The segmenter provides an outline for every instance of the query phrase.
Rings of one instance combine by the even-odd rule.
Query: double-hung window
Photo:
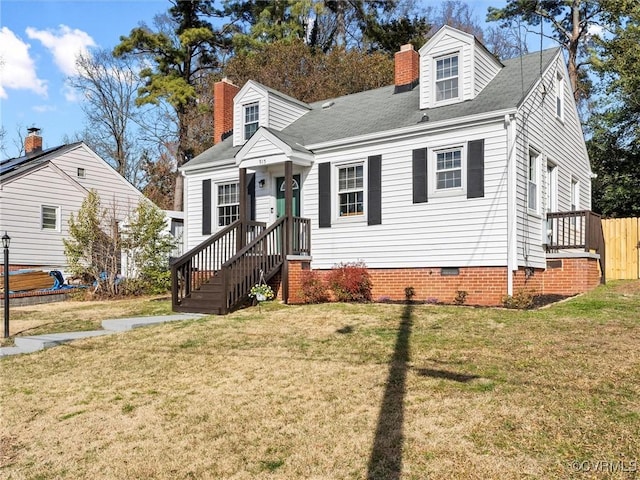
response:
[[[50,230],[59,231],[59,215],[60,209],[56,206],[51,206],[43,205],[41,208],[41,228],[44,230]]]
[[[436,151],[436,191],[458,188],[462,188],[462,148],[459,147],[451,149]]]
[[[247,140],[256,132],[259,126],[259,103],[253,103],[244,106],[244,139]]]
[[[538,175],[539,153],[533,150],[529,150],[527,174],[527,203],[529,210],[538,211]]]
[[[362,162],[359,164],[346,165],[338,168],[338,195],[339,217],[355,216],[364,214],[364,166]]]
[[[217,203],[218,213],[218,226],[225,226],[230,224],[239,218],[239,189],[238,183],[228,183],[226,184],[218,184],[218,191]]]
[[[436,101],[438,102],[458,98],[458,61],[459,59],[458,54],[454,54],[436,59]]]

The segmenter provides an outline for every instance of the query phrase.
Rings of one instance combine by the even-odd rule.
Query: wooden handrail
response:
[[[222,265],[232,256],[236,253],[238,243],[240,238],[243,244],[249,242],[259,234],[266,225],[262,222],[245,222],[235,221],[207,239],[175,260],[171,264],[172,290],[172,303],[174,307],[181,304],[183,299],[189,296],[195,290],[215,275]]]
[[[179,258],[172,262],[172,300],[174,308],[211,278],[217,275],[224,297],[224,305],[220,313],[226,313],[246,299],[253,285],[259,282],[261,271],[267,281],[278,271],[285,261],[288,253],[299,255],[310,255],[310,219],[283,216],[266,229],[264,223],[236,221]],[[285,249],[284,238],[289,227],[292,227],[292,245],[289,253]],[[248,236],[244,247],[238,250],[238,235],[244,240]]]
[[[588,210],[565,212],[547,212],[548,230],[546,248],[548,252],[556,252],[560,250],[581,249],[587,252],[594,251],[599,255],[599,262],[601,270],[601,282],[605,283],[605,257],[606,249],[602,227],[601,216]]]

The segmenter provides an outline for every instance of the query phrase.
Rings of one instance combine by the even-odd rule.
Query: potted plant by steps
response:
[[[274,293],[271,287],[265,283],[260,283],[262,284],[257,284],[252,287],[250,291],[250,297],[255,298],[259,302],[267,301],[274,298]]]

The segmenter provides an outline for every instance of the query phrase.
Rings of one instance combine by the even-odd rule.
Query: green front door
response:
[[[278,218],[285,214],[285,192],[284,177],[278,177],[276,180],[276,213]],[[300,217],[300,175],[293,175],[293,203],[292,208],[293,216]]]

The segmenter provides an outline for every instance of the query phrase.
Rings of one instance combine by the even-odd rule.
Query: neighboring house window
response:
[[[49,206],[43,205],[41,209],[41,216],[42,220],[41,225],[43,230],[52,230],[59,231],[59,216],[60,208],[56,206]]]
[[[238,193],[239,189],[238,183],[218,184],[218,200],[217,204],[218,210],[218,226],[225,226],[231,224],[239,218],[239,197]]]
[[[579,181],[572,177],[571,184],[571,211],[576,211],[580,209],[580,186]]]
[[[436,59],[436,101],[442,101],[450,99],[458,98],[458,55],[456,54]]]
[[[557,74],[556,79],[556,114],[559,119],[563,120],[564,116],[564,104],[563,100],[564,96],[564,80],[561,74]]]
[[[538,175],[539,153],[533,150],[529,150],[527,174],[527,194],[528,208],[531,210],[538,211]]]
[[[446,150],[436,151],[436,191],[438,191],[462,187],[462,148],[459,147]]]
[[[338,196],[339,216],[342,217],[360,215],[364,215],[364,182],[363,177],[364,165],[361,163],[352,165],[338,167]]]
[[[84,168],[77,168],[77,176],[80,178],[85,178],[86,176],[86,172]]]
[[[244,139],[247,140],[257,131],[259,124],[259,104],[257,103],[244,106]]]

